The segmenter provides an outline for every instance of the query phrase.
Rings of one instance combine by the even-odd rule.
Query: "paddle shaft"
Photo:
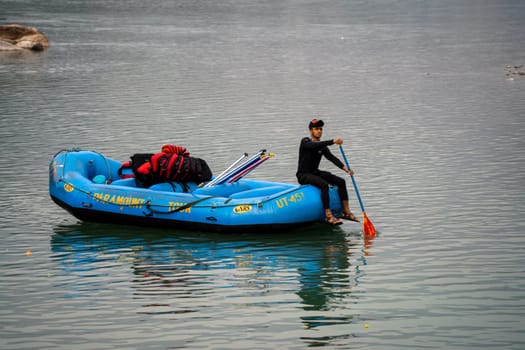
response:
[[[261,157],[261,155],[267,150],[261,150],[256,154],[251,157],[247,160],[243,162],[232,170],[225,174],[219,179],[215,179],[213,180],[213,184],[220,184],[224,182],[227,182],[228,180],[254,163],[258,161],[258,159],[256,159]]]
[[[362,212],[365,212],[365,210],[359,191],[358,187],[353,175],[351,175],[351,178],[360,206]],[[343,158],[347,168],[348,168],[349,171],[351,168],[347,158],[343,149],[342,145],[339,146]]]
[[[256,162],[251,165],[250,166],[227,181],[228,183],[232,183],[237,181],[241,178],[245,176],[254,169],[261,164],[270,158],[270,156],[264,156]]]
[[[204,188],[209,187],[213,185],[219,181],[232,169],[239,164],[242,160],[248,156],[248,155],[249,154],[245,153],[226,169],[214,179],[205,185]]]

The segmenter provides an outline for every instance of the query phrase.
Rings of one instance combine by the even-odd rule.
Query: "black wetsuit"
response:
[[[318,170],[322,155],[336,166],[342,169],[344,165],[327,147],[334,144],[333,140],[321,141],[316,142],[305,136],[301,141],[300,145],[298,165],[296,176],[300,184],[311,184],[321,189],[321,196],[323,209],[329,209],[329,185],[334,185],[338,187],[338,193],[341,200],[348,200],[348,194],[345,180],[327,171]]]

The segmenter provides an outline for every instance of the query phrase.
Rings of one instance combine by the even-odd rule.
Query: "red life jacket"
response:
[[[148,186],[156,183],[169,181],[186,182],[196,182],[198,183],[211,180],[212,173],[206,162],[202,159],[193,157],[187,152],[185,147],[173,145],[164,145],[161,152],[153,155],[145,162],[139,166],[134,171],[136,177],[143,185]]]

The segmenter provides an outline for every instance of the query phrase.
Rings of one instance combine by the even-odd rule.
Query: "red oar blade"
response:
[[[375,228],[371,221],[367,216],[365,212],[363,212],[363,226],[364,234],[367,235],[371,236],[375,236],[376,232]]]

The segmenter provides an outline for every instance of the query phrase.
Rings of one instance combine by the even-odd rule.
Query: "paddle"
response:
[[[232,169],[239,164],[242,160],[248,156],[248,155],[249,154],[245,153],[226,169],[212,180],[203,186],[204,188],[209,187],[215,184],[219,181]]]
[[[227,181],[227,183],[232,183],[237,181],[241,178],[245,176],[261,164],[270,158],[274,156],[274,154],[268,154],[270,155],[265,155],[261,157],[258,161],[251,165],[249,167],[237,174]]]
[[[353,175],[351,175],[352,182],[359,202],[361,210],[363,214],[363,226],[364,234],[367,235],[374,236],[376,233],[375,229],[371,221],[367,216],[364,207],[358,188],[355,180]],[[347,168],[350,170],[350,165],[344,152],[342,145],[339,146],[339,147]]]

